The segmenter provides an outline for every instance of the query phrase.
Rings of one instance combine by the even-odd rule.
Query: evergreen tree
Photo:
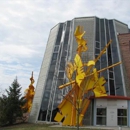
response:
[[[26,102],[24,98],[25,97],[20,97],[22,96],[21,92],[21,88],[19,82],[18,84],[17,78],[16,78],[11,85],[11,88],[10,86],[8,91],[6,88],[7,97],[6,95],[2,95],[2,97],[0,99],[0,124],[3,125],[9,124],[10,125],[16,122],[16,121],[18,117],[22,117],[23,116],[23,112],[24,112],[22,108],[22,107],[25,103]]]

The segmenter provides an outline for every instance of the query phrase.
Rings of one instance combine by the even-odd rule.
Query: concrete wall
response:
[[[94,125],[96,125],[96,109],[99,108],[106,108],[107,112],[106,117],[106,126],[117,126],[118,122],[117,124],[117,109],[127,109],[128,106],[127,101],[128,100],[124,100],[110,99],[96,99],[96,105],[94,106],[97,106],[93,109],[95,109],[94,112],[95,114],[94,119],[95,117],[94,121]],[[129,115],[129,111],[127,110],[128,115]],[[128,121],[128,118],[127,119]]]
[[[39,77],[37,83],[36,89],[35,91],[35,95],[33,101],[32,107],[29,118],[29,122],[31,122],[35,123],[37,120],[39,112],[41,105],[43,94],[45,85],[48,72],[49,68],[52,55],[52,54],[54,47],[57,36],[57,32],[59,27],[59,25],[55,26],[50,32],[50,33],[48,41],[45,52],[43,60],[40,71]]]

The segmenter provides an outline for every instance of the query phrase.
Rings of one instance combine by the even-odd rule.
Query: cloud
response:
[[[57,0],[11,0],[13,1],[7,0],[2,0],[0,6],[0,64],[0,88],[7,88],[13,81],[16,76],[17,76],[21,86],[24,86],[23,91],[30,83],[29,79],[32,71],[34,71],[35,85],[36,85],[37,80],[41,65],[46,45],[50,30],[54,26],[60,22],[64,22],[68,20],[71,20],[76,17],[96,16],[98,17],[111,19],[112,18],[116,19],[130,25],[129,9],[130,1],[128,0],[121,1],[121,0],[115,1],[117,0],[91,0],[93,1],[87,0],[81,0],[83,1],[75,0],[63,0],[65,1]]]

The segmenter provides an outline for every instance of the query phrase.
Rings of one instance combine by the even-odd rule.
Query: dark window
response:
[[[62,55],[63,56],[65,57],[67,54],[67,50],[63,50]]]
[[[97,116],[96,120],[97,120],[96,124],[99,125],[106,125],[106,108],[97,108]]]
[[[59,72],[58,78],[60,79],[64,78],[64,72]]]
[[[61,40],[62,30],[63,28],[63,24],[60,24],[60,26],[57,38],[56,43],[56,45],[59,45]]]
[[[96,63],[95,67],[96,67],[98,71],[100,68],[100,63],[99,59]]]
[[[123,126],[127,126],[127,109],[119,109],[117,110],[118,118],[117,116],[118,121],[118,125]]]
[[[96,41],[100,41],[100,37],[99,28],[99,18],[96,18]]]
[[[101,68],[103,68],[107,67],[107,61],[106,54],[103,54],[101,57]]]
[[[58,88],[59,86],[64,84],[64,79],[59,79],[58,78],[57,83]]]
[[[65,68],[65,62],[61,62],[59,70],[63,70],[64,72]]]
[[[54,52],[57,52],[59,50],[59,46],[55,46]]]
[[[112,58],[111,51],[111,47],[109,45],[108,50],[108,64],[109,66],[112,65]]]
[[[101,19],[100,21],[100,25],[101,37],[101,49],[103,49],[104,48],[106,44],[105,37],[105,32],[104,23],[104,19]]]
[[[57,58],[58,53],[53,53],[52,60],[56,60]]]
[[[115,95],[115,89],[114,84],[114,80],[109,79],[111,80],[109,80],[110,86],[110,95]]]
[[[106,108],[97,108],[97,116],[106,116]]]
[[[109,72],[109,78],[113,79],[113,72]]]
[[[68,44],[69,36],[70,26],[70,22],[67,22],[67,26],[65,35],[64,44]]]
[[[95,49],[95,54],[99,54],[100,53],[100,49],[95,48],[97,49]]]
[[[108,20],[105,20],[106,30],[106,32],[107,44],[110,40],[109,31]]]
[[[100,50],[100,43],[98,42],[96,42],[96,48],[99,48]]]
[[[52,83],[53,80],[48,78],[46,84],[46,89],[49,90],[51,89]]]
[[[50,65],[50,70],[48,71],[53,72],[55,71],[55,65]]]

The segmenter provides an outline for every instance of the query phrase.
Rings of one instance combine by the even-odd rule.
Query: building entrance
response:
[[[107,108],[107,126],[117,126],[117,109],[113,108]]]

